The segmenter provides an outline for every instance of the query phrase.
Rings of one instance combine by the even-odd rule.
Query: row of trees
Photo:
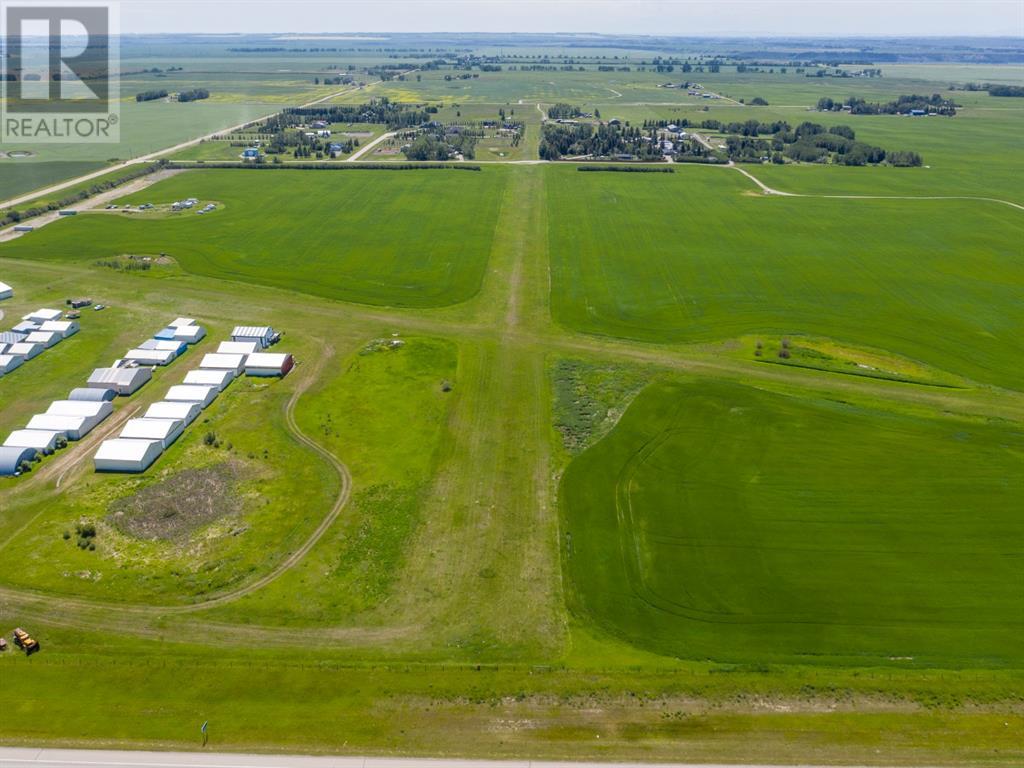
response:
[[[429,120],[428,112],[405,105],[394,103],[385,97],[358,105],[339,105],[333,106],[321,105],[298,108],[290,108],[270,118],[266,123],[266,129],[271,133],[318,120],[330,123],[364,123],[385,125],[391,130],[403,129],[421,125]]]
[[[188,102],[206,99],[211,95],[207,89],[199,88],[179,92],[177,98],[178,102]]]
[[[553,120],[562,119],[572,119],[582,114],[580,107],[566,103],[557,103],[548,108],[548,118]]]
[[[834,126],[826,129],[823,125],[805,121],[792,130],[785,122],[770,124],[757,124],[755,120],[740,124],[731,124],[719,128],[733,134],[726,138],[726,151],[729,159],[739,162],[763,162],[766,157],[777,163],[783,163],[787,159],[800,162],[820,163],[829,162],[851,166],[875,165],[888,161],[892,166],[920,166],[923,161],[916,152],[887,152],[882,148],[856,140],[856,135],[853,129],[845,125]]]
[[[168,90],[151,90],[142,92],[136,94],[135,98],[137,102],[142,102],[166,98],[168,95]]]
[[[846,106],[852,114],[904,114],[917,110],[947,116],[955,116],[958,105],[953,101],[938,94],[927,96],[913,94],[899,96],[896,100],[888,102],[868,102],[862,98],[856,97],[850,97],[843,101],[838,101],[828,97],[820,98],[817,105],[818,111],[841,111]]]
[[[564,156],[585,156],[604,157],[627,154],[643,160],[662,158],[661,147],[652,132],[645,134],[635,127],[583,123],[575,125],[563,125],[545,122],[539,149],[541,159],[556,160]]]

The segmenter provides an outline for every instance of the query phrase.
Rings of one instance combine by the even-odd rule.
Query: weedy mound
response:
[[[175,541],[185,539],[194,531],[216,520],[238,514],[242,507],[241,497],[232,490],[241,470],[234,462],[224,462],[213,466],[182,470],[129,496],[117,500],[111,504],[108,521],[127,534],[141,539],[159,541]]]

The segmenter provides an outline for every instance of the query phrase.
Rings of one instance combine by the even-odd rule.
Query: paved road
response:
[[[286,755],[258,755],[203,752],[161,752],[20,748],[0,748],[0,768],[434,768],[439,766],[458,768],[621,768],[646,765],[642,763],[614,763],[556,762],[521,760],[469,760],[425,758],[321,757]],[[778,766],[756,765],[732,766],[717,764],[659,764],[659,768],[778,768]],[[814,765],[800,768],[820,768]]]

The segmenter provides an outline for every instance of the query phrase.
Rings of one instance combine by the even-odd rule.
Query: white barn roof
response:
[[[103,441],[93,458],[96,471],[129,472],[141,472],[148,468],[163,452],[163,446],[159,440],[117,438]]]
[[[52,415],[71,416],[93,418],[97,417],[104,418],[113,412],[113,405],[108,401],[59,400],[52,403],[45,413]]]
[[[7,355],[14,355],[22,357],[26,359],[31,359],[39,355],[44,349],[43,345],[38,343],[31,343],[22,341],[11,345],[7,350]]]
[[[41,344],[46,348],[51,348],[64,339],[62,334],[55,332],[40,331],[30,332],[26,337],[25,342]]]
[[[9,285],[1,281],[0,282],[0,299],[5,299],[13,297],[13,288]]]
[[[132,360],[141,364],[152,365],[166,365],[175,359],[176,355],[174,351],[168,350],[155,350],[133,349],[126,352],[123,359]]]
[[[235,354],[206,353],[199,366],[200,369],[229,370],[234,371],[237,375],[244,369],[245,355]]]
[[[199,325],[188,325],[186,326],[175,327],[174,338],[179,341],[183,341],[190,344],[196,343],[205,337],[206,331],[204,327]]]
[[[195,402],[179,401],[161,401],[151,404],[143,416],[148,419],[164,419],[181,420],[186,425],[190,424],[201,412],[201,405]]]
[[[183,384],[190,385],[215,386],[219,391],[223,391],[234,378],[234,374],[231,370],[209,369],[196,369],[188,372],[183,380]]]
[[[46,321],[59,320],[62,316],[62,311],[58,309],[46,308],[40,308],[22,317],[22,320],[30,322],[41,323]]]
[[[41,324],[39,330],[43,332],[52,332],[59,333],[64,339],[72,335],[80,330],[79,324],[72,320],[57,320],[53,321],[46,321]]]
[[[226,354],[236,354],[247,355],[260,350],[260,345],[254,341],[222,341],[217,348],[217,353]]]
[[[167,324],[170,327],[177,328],[187,326],[195,325],[196,323],[195,319],[191,318],[179,317]]]
[[[32,417],[26,426],[26,429],[34,430],[55,431],[63,434],[70,440],[78,440],[89,432],[95,425],[94,420],[87,417],[71,416],[51,414],[39,414]]]
[[[88,379],[88,386],[95,388],[108,388],[113,389],[122,395],[130,395],[151,379],[152,373],[150,369],[142,367],[126,368],[99,368],[94,370]]]
[[[50,453],[55,450],[57,439],[62,436],[61,432],[49,430],[40,430],[20,429],[12,432],[6,439],[2,446],[8,447],[31,448],[41,453]]]
[[[135,418],[127,421],[120,434],[120,438],[151,440],[159,440],[165,450],[182,434],[185,424],[183,420],[146,418]]]
[[[10,354],[0,354],[0,374],[5,374],[12,371],[21,365],[24,360],[24,357]]]
[[[173,401],[179,401],[199,403],[203,408],[207,407],[216,397],[218,393],[217,388],[212,386],[190,385],[178,385],[170,387],[164,400]]]

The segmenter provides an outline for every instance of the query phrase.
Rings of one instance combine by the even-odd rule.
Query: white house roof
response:
[[[263,352],[250,354],[247,359],[246,364],[246,368],[280,368],[285,364],[288,357],[288,353],[267,353]]]
[[[171,401],[178,401],[204,403],[212,400],[211,391],[215,397],[217,391],[217,387],[198,385],[176,385],[169,388],[168,392],[164,399]]]
[[[236,354],[247,355],[257,351],[261,348],[258,343],[253,341],[222,341],[217,348],[217,353],[228,354]]]
[[[273,335],[273,331],[271,327],[263,326],[236,326],[232,332],[232,337],[257,338],[261,338]]]
[[[199,407],[198,403],[183,401],[162,401],[151,404],[145,413],[144,418],[149,419],[165,419],[190,421],[198,411]]]
[[[179,327],[195,325],[196,323],[195,319],[191,318],[178,317],[167,325],[170,327],[177,328]]]
[[[204,355],[199,367],[206,369],[237,370],[244,364],[244,356],[239,354],[230,354],[208,353]]]
[[[182,427],[181,420],[149,418],[135,418],[127,421],[119,436],[123,438],[159,440],[163,440]]]
[[[143,461],[155,442],[159,446],[159,440],[120,438],[103,440],[94,458],[99,460],[120,461]]]
[[[46,308],[41,308],[22,317],[22,320],[32,322],[41,322],[53,320],[59,320],[62,316],[62,311],[58,309]]]
[[[52,403],[46,411],[47,415],[73,416],[91,418],[111,413],[114,408],[109,401],[58,400]]]
[[[51,450],[57,439],[64,434],[58,431],[46,430],[20,429],[12,432],[2,444],[6,447],[32,448],[38,451]]]

